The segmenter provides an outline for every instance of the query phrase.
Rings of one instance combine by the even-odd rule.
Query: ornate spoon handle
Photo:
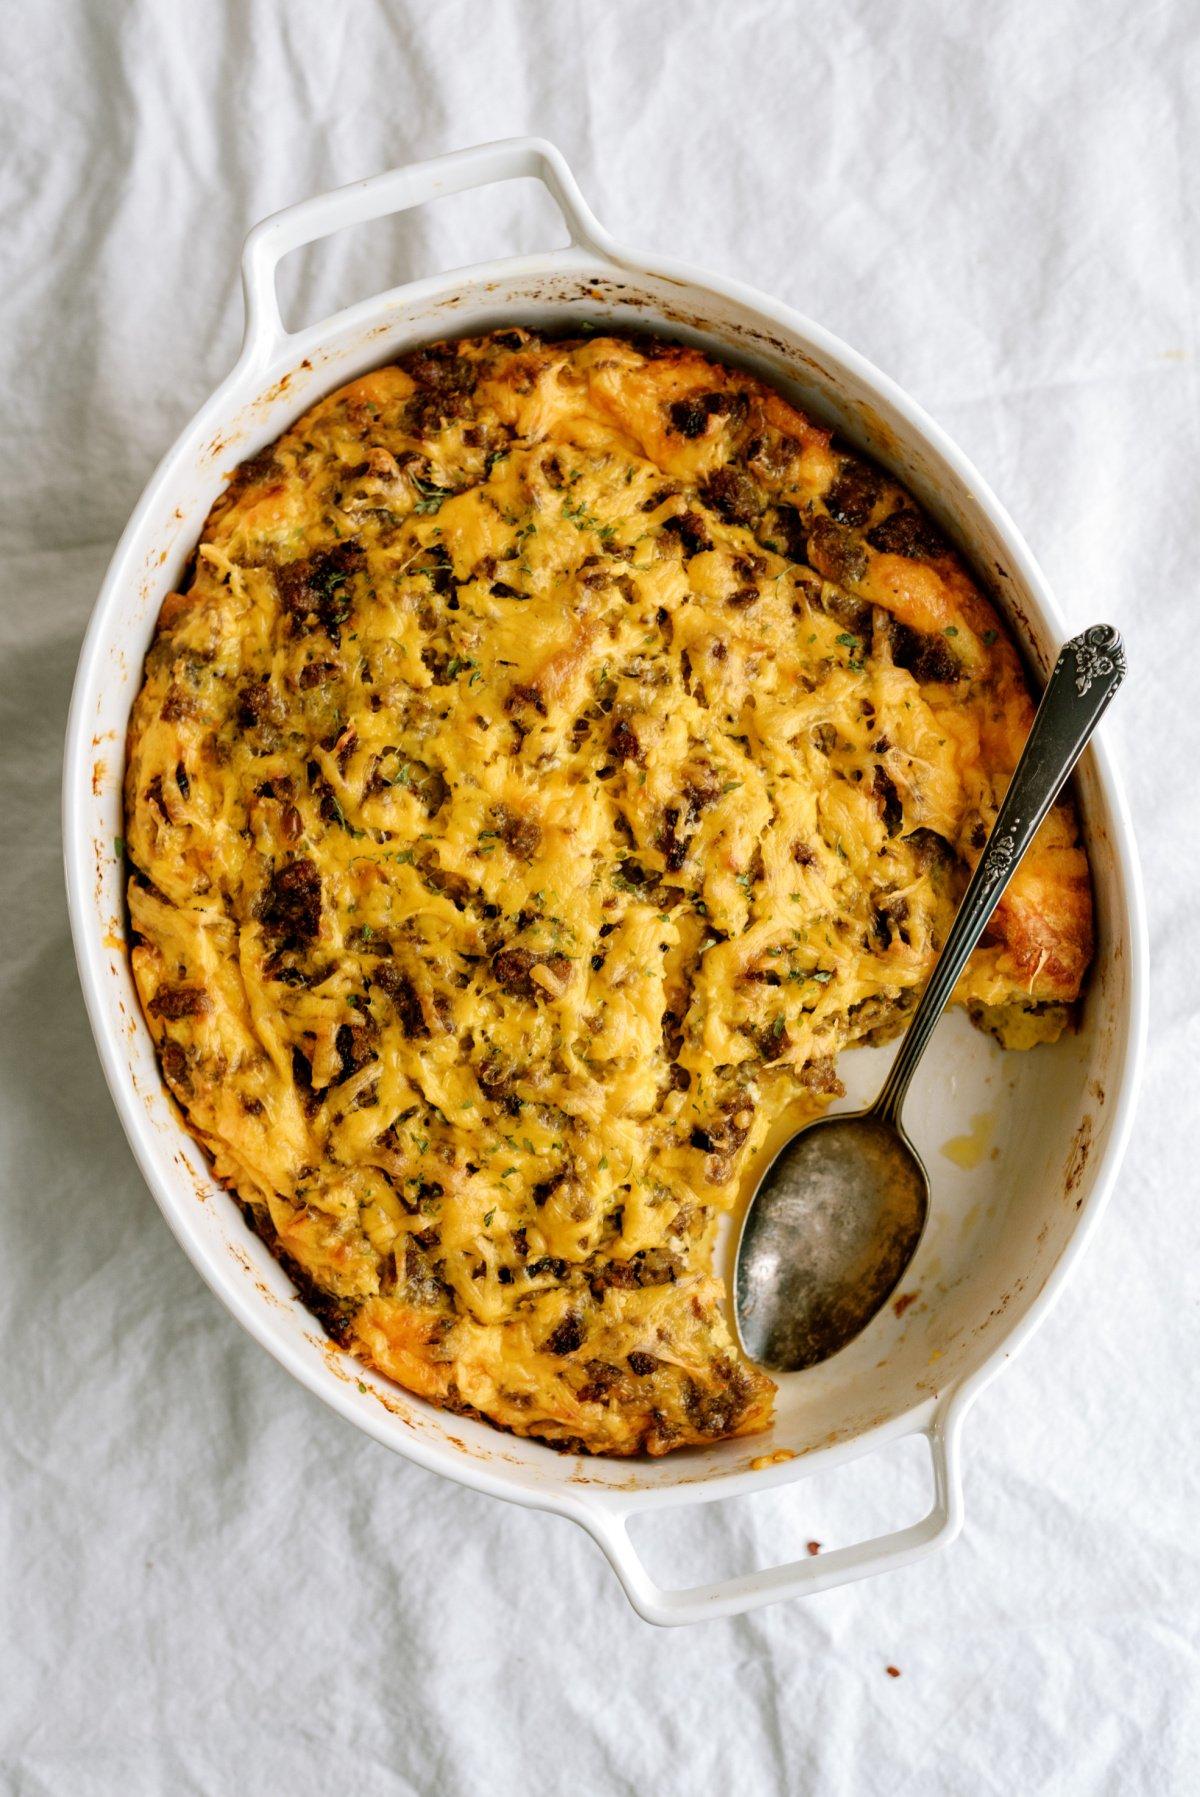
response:
[[[933,973],[882,1090],[870,1113],[895,1123],[915,1068],[957,981],[1021,859],[1077,761],[1126,672],[1125,652],[1117,630],[1098,624],[1066,643],[1058,657],[985,849],[971,879]]]

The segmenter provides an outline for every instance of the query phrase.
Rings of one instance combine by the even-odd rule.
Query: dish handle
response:
[[[638,1506],[605,1500],[586,1504],[579,1518],[604,1552],[637,1613],[653,1625],[670,1626],[713,1618],[734,1616],[790,1598],[809,1595],[910,1564],[953,1540],[964,1523],[960,1448],[962,1409],[938,1411],[926,1428],[916,1431],[927,1439],[933,1469],[934,1499],[929,1514],[913,1525],[823,1554],[690,1588],[668,1589],[654,1583],[629,1535],[628,1520]]]
[[[502,140],[457,151],[377,175],[300,202],[266,218],[251,231],[243,247],[242,274],[246,316],[241,362],[266,361],[294,334],[287,331],[280,314],[276,280],[277,265],[288,252],[348,227],[395,214],[442,196],[523,177],[539,178],[557,204],[568,227],[572,245],[607,254],[610,240],[589,209],[560,150],[546,139],[530,137]]]

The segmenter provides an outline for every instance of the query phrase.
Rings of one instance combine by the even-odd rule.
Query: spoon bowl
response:
[[[791,1138],[765,1171],[758,1190],[769,1185],[769,1202],[751,1201],[739,1240],[734,1280],[736,1322],[743,1349],[750,1358],[774,1370],[799,1370],[817,1364],[848,1344],[886,1303],[916,1253],[929,1211],[929,1185],[923,1166],[898,1126],[866,1111],[821,1119]]]

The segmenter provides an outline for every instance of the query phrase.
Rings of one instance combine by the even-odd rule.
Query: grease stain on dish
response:
[[[941,1144],[940,1153],[963,1171],[973,1171],[990,1155],[993,1159],[998,1151],[993,1144],[997,1118],[992,1110],[973,1114],[969,1131],[951,1137]]]

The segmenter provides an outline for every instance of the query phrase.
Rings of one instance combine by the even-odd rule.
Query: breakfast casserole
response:
[[[812,1118],[839,1093],[838,1051],[896,1035],[922,991],[1027,734],[1034,709],[1015,647],[963,563],[905,491],[760,380],[681,344],[594,334],[563,340],[510,330],[418,349],[328,396],[237,473],[212,510],[182,589],[164,602],[130,727],[125,796],[133,970],[167,1083],[214,1167],[332,1338],[421,1398],[578,1452],[652,1455],[767,1427],[775,1388],[733,1345],[712,1260],[717,1220],[735,1204],[773,1131]],[[1068,1024],[1092,953],[1091,882],[1073,811],[1061,803],[1043,826],[954,994],[975,1022],[1013,1049],[1053,1040]]]

